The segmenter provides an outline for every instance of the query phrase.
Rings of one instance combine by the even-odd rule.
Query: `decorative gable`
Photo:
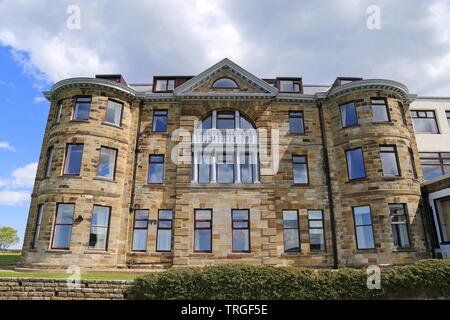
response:
[[[174,95],[184,95],[192,93],[228,93],[271,94],[276,95],[279,91],[269,84],[248,72],[230,60],[226,58],[183,84],[174,90]],[[228,89],[218,88],[212,88],[213,83],[217,80],[224,77],[230,78],[237,83],[239,88]]]

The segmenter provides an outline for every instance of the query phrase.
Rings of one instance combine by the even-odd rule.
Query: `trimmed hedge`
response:
[[[125,292],[125,299],[178,300],[245,300],[249,299],[260,300],[347,299],[400,299],[446,297],[450,297],[450,261],[442,260],[422,260],[413,265],[390,267],[381,269],[381,289],[368,290],[367,285],[367,274],[366,269],[315,270],[306,268],[294,267],[281,267],[238,265],[223,265],[198,268],[189,267],[183,268],[175,268],[164,272],[149,274],[135,279],[131,286]]]

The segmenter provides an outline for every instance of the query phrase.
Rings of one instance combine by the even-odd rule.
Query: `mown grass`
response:
[[[21,255],[20,254],[4,253],[0,253],[0,266],[2,265],[15,264],[19,262],[20,260]]]
[[[36,278],[41,278],[62,279],[66,279],[71,276],[71,274],[55,273],[27,273],[5,272],[0,272],[0,278],[5,277]],[[109,280],[133,280],[137,275],[121,274],[80,274],[81,279]]]

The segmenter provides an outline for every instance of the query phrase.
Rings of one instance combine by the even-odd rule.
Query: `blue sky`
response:
[[[32,188],[32,181],[34,177],[33,166],[29,166],[31,170],[20,170],[38,161],[48,111],[49,103],[35,97],[42,97],[41,90],[36,87],[36,80],[23,72],[22,66],[18,65],[12,54],[10,47],[0,46],[0,105],[2,112],[0,119],[0,226],[10,226],[18,230],[22,242],[28,211],[28,198]],[[21,242],[14,247],[20,248]]]
[[[0,226],[8,225],[18,229],[22,239],[28,211],[29,200],[42,141],[49,105],[40,92],[50,89],[52,84],[65,78],[100,74],[121,73],[129,83],[150,83],[154,75],[196,75],[226,56],[260,78],[283,76],[301,76],[305,84],[331,84],[337,76],[349,76],[398,80],[407,85],[412,93],[428,96],[450,96],[450,0],[336,0],[332,1],[280,0],[196,0],[188,1],[166,0],[58,0],[0,0],[0,105],[2,112],[0,131]],[[379,8],[380,29],[367,28],[368,8],[373,5]],[[79,11],[79,28],[68,28],[74,7]]]

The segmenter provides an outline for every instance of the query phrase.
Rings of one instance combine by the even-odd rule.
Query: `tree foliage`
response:
[[[4,226],[6,227],[0,227],[0,252],[4,251],[14,244],[18,243],[20,239],[18,235],[17,234],[18,231],[11,227]]]

